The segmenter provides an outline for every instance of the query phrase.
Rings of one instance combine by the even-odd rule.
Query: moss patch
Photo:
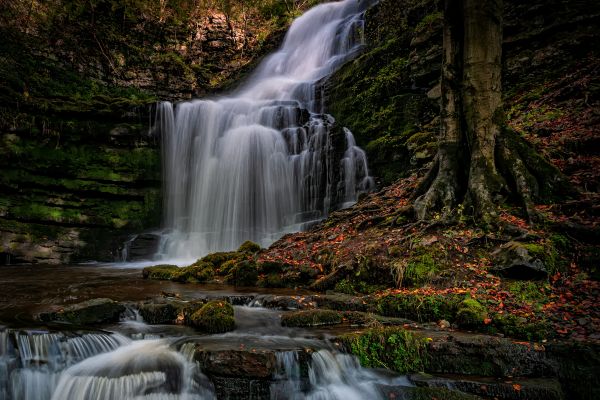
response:
[[[381,315],[394,317],[405,318],[421,322],[438,321],[443,319],[451,321],[455,320],[459,307],[463,297],[458,295],[444,295],[440,294],[430,295],[397,295],[391,294],[382,297],[376,300],[376,309]]]
[[[214,268],[211,263],[198,262],[188,267],[180,267],[173,265],[161,265],[144,268],[142,272],[144,279],[167,280],[186,283],[192,283],[205,282],[214,278]]]
[[[256,265],[253,261],[246,260],[244,261],[238,262],[231,268],[229,273],[226,277],[226,281],[237,286],[252,286],[256,284],[258,279],[258,271]]]
[[[235,329],[234,311],[232,305],[225,301],[210,301],[197,311],[192,314],[189,321],[191,325],[207,333],[223,333]]]
[[[302,311],[292,312],[281,315],[281,325],[289,327],[310,327],[328,325],[335,325],[343,322],[343,315],[341,312],[329,310],[306,310]]]
[[[256,253],[261,250],[261,246],[251,241],[246,241],[238,248],[238,252],[244,253],[248,253],[252,254]]]
[[[487,308],[480,303],[474,299],[466,299],[460,303],[457,313],[456,318],[458,324],[464,327],[479,327],[484,325],[485,321],[488,317],[488,312]]]
[[[345,346],[355,355],[360,359],[361,365],[367,367],[391,369],[400,373],[420,372],[424,370],[426,362],[426,342],[422,339],[415,336],[409,331],[400,328],[390,327],[385,328],[374,328],[361,333],[342,336],[341,339]]]

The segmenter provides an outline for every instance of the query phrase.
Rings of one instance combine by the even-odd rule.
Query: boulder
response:
[[[532,280],[543,279],[547,277],[548,273],[542,260],[531,253],[525,244],[512,241],[501,246],[492,253],[494,265],[490,271],[507,278],[515,279]]]
[[[178,307],[170,302],[160,303],[149,303],[147,302],[138,304],[138,310],[145,322],[152,325],[155,324],[170,324],[176,321],[182,307]]]
[[[80,303],[68,306],[57,312],[48,312],[39,314],[39,320],[45,322],[64,322],[76,325],[87,325],[116,322],[119,321],[120,315],[125,311],[125,307],[119,303],[107,298],[97,298]]]

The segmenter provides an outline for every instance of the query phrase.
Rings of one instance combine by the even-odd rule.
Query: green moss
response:
[[[541,260],[544,264],[549,275],[553,275],[561,269],[565,265],[561,263],[560,256],[557,249],[551,241],[546,241],[543,243],[529,243],[522,245],[529,253],[533,257]]]
[[[236,261],[242,258],[244,256],[237,252],[218,252],[212,253],[207,255],[200,260],[199,261],[213,264],[216,269],[220,268],[225,262],[230,261]]]
[[[381,315],[394,317],[405,318],[421,322],[438,321],[442,319],[454,321],[460,304],[463,299],[462,296],[454,295],[425,295],[391,294],[379,298],[376,302],[376,309]]]
[[[308,327],[339,324],[343,322],[343,315],[341,312],[329,310],[322,310],[306,310],[286,313],[281,316],[281,325],[289,327]]]
[[[171,280],[174,275],[178,274],[179,270],[179,267],[175,265],[156,265],[158,266],[145,267],[142,272],[143,277],[144,279],[167,280]]]
[[[441,24],[443,20],[443,12],[433,12],[435,13],[428,14],[416,25],[415,30],[417,32],[421,32],[432,28],[433,26]]]
[[[282,279],[280,275],[275,273],[271,273],[273,274],[263,275],[258,278],[257,285],[264,288],[281,288],[286,286]]]
[[[429,282],[434,278],[439,271],[439,269],[431,254],[425,253],[410,260],[406,266],[404,271],[403,282],[407,285],[419,286]]]
[[[205,282],[214,278],[214,267],[210,263],[198,262],[190,266],[181,268],[174,265],[162,265],[143,268],[143,277],[146,279],[167,280],[179,282],[188,282],[192,283],[197,282]]]
[[[514,297],[518,301],[522,303],[535,304],[541,305],[549,300],[547,293],[550,289],[548,282],[522,281],[514,281],[512,282],[508,282],[508,290]]]
[[[191,325],[207,333],[223,333],[235,329],[234,311],[232,305],[225,301],[211,301],[192,314],[189,321]]]
[[[213,279],[215,274],[213,265],[209,263],[198,262],[190,266],[179,269],[179,273],[170,280],[181,282],[205,282]]]
[[[226,276],[226,281],[237,286],[253,286],[257,283],[258,277],[258,271],[255,263],[248,260],[238,262],[231,268],[230,273]]]
[[[359,358],[361,365],[367,367],[391,369],[400,373],[406,373],[423,371],[425,369],[426,357],[426,344],[425,340],[417,337],[409,331],[400,328],[392,327],[385,328],[373,328],[358,334],[354,334],[342,336],[341,340],[350,351]]]
[[[488,317],[488,312],[487,308],[476,300],[469,298],[461,302],[457,311],[456,320],[458,324],[464,327],[480,327],[484,326],[484,322]]]
[[[259,252],[261,249],[260,245],[257,244],[251,241],[246,241],[238,248],[238,252],[244,253],[248,253],[253,254]]]
[[[553,332],[550,323],[544,320],[531,322],[525,318],[520,317],[510,314],[496,314],[492,316],[493,324],[499,331],[507,336],[515,338],[536,341],[550,338]]]
[[[373,293],[382,288],[380,285],[373,285],[366,282],[362,280],[355,280],[351,278],[349,279],[344,279],[338,282],[335,287],[335,291],[351,295],[354,295],[358,293],[367,294]]]
[[[428,113],[431,105],[426,96],[414,93],[411,87],[410,71],[408,67],[408,54],[403,53],[406,45],[397,35],[390,35],[388,40],[379,38],[378,44],[372,47],[360,57],[341,68],[331,79],[329,110],[342,126],[348,127],[355,135],[358,144],[365,147],[369,160],[370,167],[385,185],[391,183],[409,169],[411,156],[406,147],[406,133],[414,131],[424,113]]]

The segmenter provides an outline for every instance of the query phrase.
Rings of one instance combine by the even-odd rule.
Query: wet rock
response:
[[[257,295],[253,301],[253,305],[261,306],[261,307],[285,310],[293,310],[312,309],[316,307],[316,304],[313,300],[313,296],[295,296],[273,295]]]
[[[445,388],[413,387],[407,387],[405,386],[397,387],[385,385],[380,387],[383,397],[387,399],[418,400],[429,400],[433,399],[444,400],[481,400],[481,397],[476,396]]]
[[[271,381],[260,379],[249,379],[242,377],[229,377],[211,376],[210,379],[213,384],[215,390],[216,398],[221,399],[238,399],[242,400],[246,399],[257,400],[267,400],[271,399],[270,393]]]
[[[145,322],[152,325],[155,324],[170,324],[175,322],[182,308],[181,306],[177,306],[170,302],[165,302],[163,303],[140,303],[138,306],[138,310]]]
[[[199,362],[202,370],[208,372],[212,375],[227,377],[243,377],[246,379],[268,379],[274,374],[277,364],[275,353],[271,351],[248,351],[242,350],[238,351],[234,350],[225,350],[221,351],[197,351],[195,354],[195,360]]]
[[[134,238],[129,247],[128,252],[127,261],[135,261],[146,260],[150,259],[157,253],[159,245],[160,240],[160,236],[156,234],[148,233],[143,233]]]
[[[457,332],[450,333],[441,331],[416,331],[415,334],[428,338],[427,354],[428,360],[426,372],[434,374],[459,374],[501,377],[518,376],[525,377],[556,376],[557,364],[549,358],[543,346],[528,343],[514,342],[509,339],[485,335],[461,333]]]
[[[309,327],[339,324],[343,322],[343,314],[340,312],[329,310],[306,310],[302,311],[298,311],[285,314],[281,316],[281,325],[291,327]]]
[[[531,254],[526,245],[516,242],[509,242],[499,248],[492,253],[494,264],[490,271],[507,278],[528,280],[543,279],[547,277],[548,273],[542,260]]]
[[[69,306],[57,312],[41,313],[38,317],[40,321],[47,322],[65,322],[77,325],[86,325],[116,322],[119,320],[121,313],[125,312],[125,307],[119,303],[107,298],[97,298]]]
[[[519,379],[504,381],[491,378],[485,378],[473,376],[446,376],[442,377],[425,374],[413,374],[409,378],[413,383],[419,387],[440,388],[451,388],[463,392],[491,398],[497,398],[509,400],[518,400],[522,399],[533,400],[560,400],[564,399],[564,395],[561,389],[560,383],[555,379],[546,378],[536,379]]]
[[[312,301],[319,307],[343,311],[370,311],[370,306],[363,296],[355,296],[338,293],[329,292],[325,295],[316,295],[312,297]]]

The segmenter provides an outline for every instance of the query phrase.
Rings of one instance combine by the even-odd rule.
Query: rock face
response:
[[[176,15],[176,9],[159,16],[149,1],[132,5],[116,2],[104,2],[93,10],[83,3],[80,10],[74,11],[63,1],[38,7],[35,0],[30,9],[45,9],[42,13],[24,11],[17,3],[7,3],[8,13],[16,17],[0,27],[2,38],[0,68],[0,147],[3,156],[0,162],[0,264],[39,263],[57,264],[90,260],[109,261],[120,259],[123,244],[131,234],[160,226],[162,204],[159,138],[150,128],[154,115],[153,106],[157,100],[181,100],[212,92],[279,41],[286,24],[278,21],[278,16],[263,16],[255,6],[249,7],[243,21],[214,9],[198,9],[196,14]],[[143,234],[131,242],[129,260],[138,260],[155,253],[157,243],[154,236]],[[138,13],[134,7],[151,7]]]

